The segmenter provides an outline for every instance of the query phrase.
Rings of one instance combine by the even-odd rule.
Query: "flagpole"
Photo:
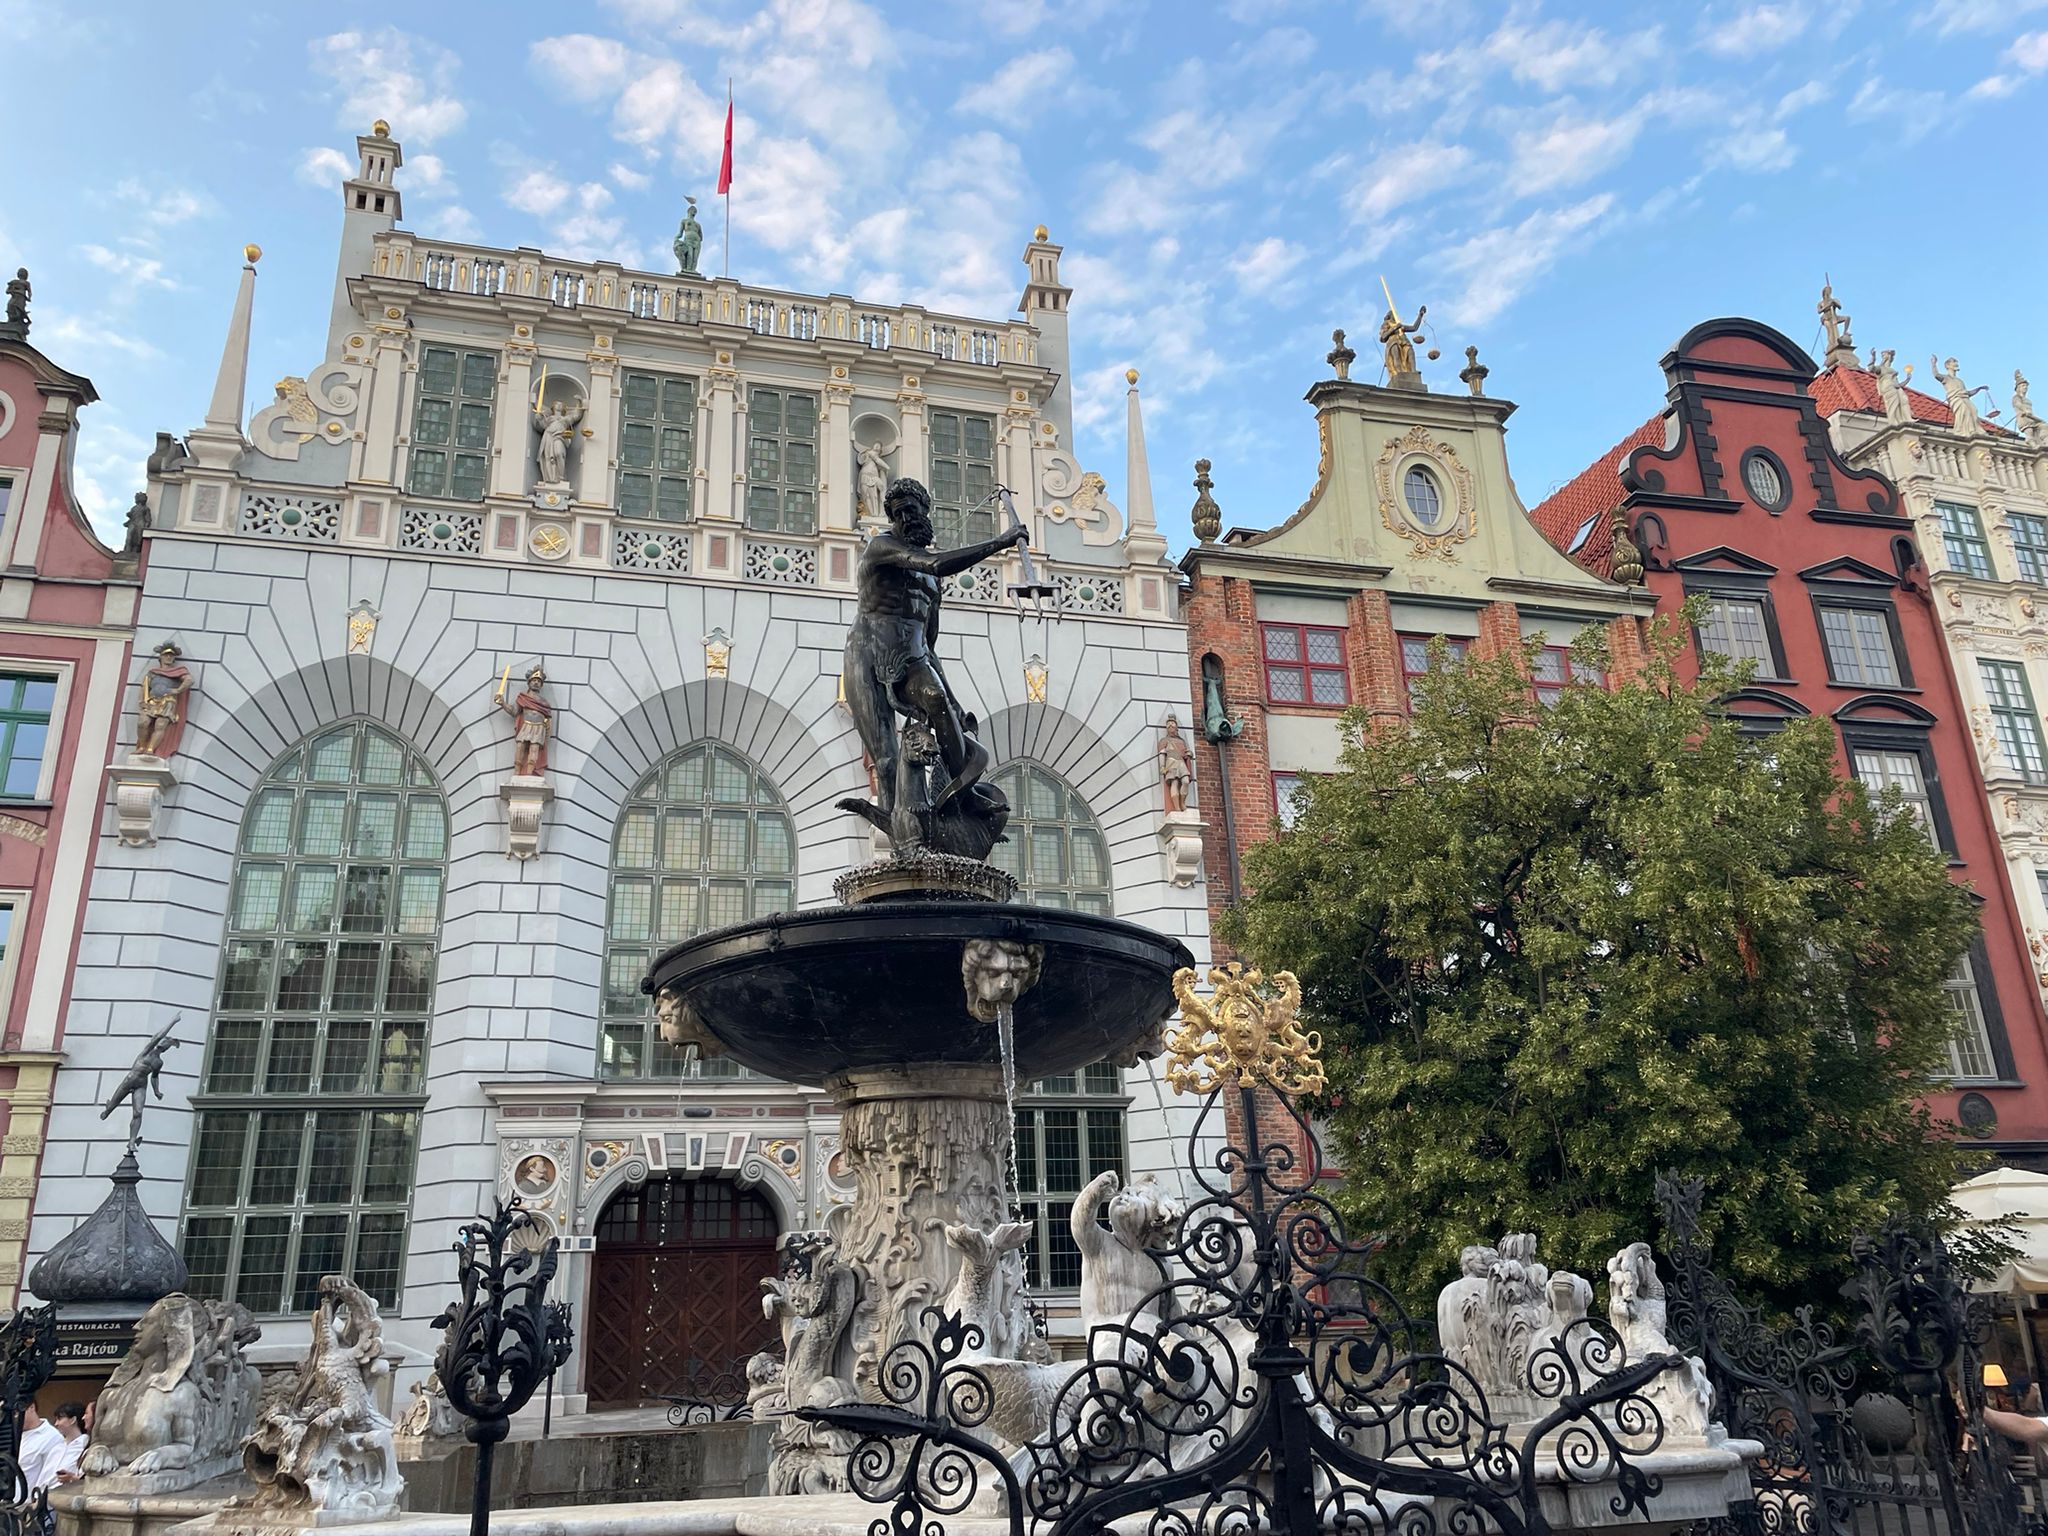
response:
[[[722,277],[729,277],[730,267],[730,240],[731,226],[730,181],[728,175],[724,198],[724,251]],[[727,137],[724,154],[730,157],[730,138],[733,113],[733,81],[729,76],[728,85],[728,104]]]

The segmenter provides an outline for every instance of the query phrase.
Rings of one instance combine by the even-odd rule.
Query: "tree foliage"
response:
[[[1417,683],[1411,721],[1374,729],[1354,711],[1339,772],[1308,779],[1293,829],[1246,854],[1247,899],[1224,920],[1222,935],[1256,964],[1299,974],[1306,1022],[1322,1030],[1333,1089],[1326,1113],[1353,1231],[1384,1236],[1383,1274],[1414,1302],[1455,1276],[1460,1246],[1530,1229],[1549,1262],[1591,1274],[1626,1241],[1659,1237],[1651,1190],[1657,1169],[1704,1174],[1709,1198],[1703,1225],[1723,1274],[1764,1297],[1831,1295],[1853,1235],[1895,1214],[1937,1214],[1968,1155],[1918,1101],[1941,1081],[1955,1017],[1942,986],[1976,928],[1975,906],[1905,809],[1840,776],[1831,723],[1801,718],[1769,738],[1746,737],[1713,703],[1740,679],[1720,670],[1688,684],[1674,670],[1681,628],[1668,620],[1653,631],[1650,664],[1638,679],[1612,690],[1575,684],[1553,708],[1536,709],[1514,656],[1443,666]]]

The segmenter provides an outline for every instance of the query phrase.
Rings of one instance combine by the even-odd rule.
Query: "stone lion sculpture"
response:
[[[259,1488],[249,1507],[307,1515],[311,1524],[322,1514],[363,1521],[394,1515],[403,1488],[393,1438],[394,1425],[377,1408],[371,1389],[371,1379],[388,1372],[377,1304],[346,1277],[330,1275],[319,1281],[319,1301],[311,1319],[311,1346],[288,1393],[266,1405],[243,1448],[243,1468]]]
[[[1014,1004],[1038,983],[1043,965],[1044,946],[1001,939],[969,939],[963,947],[962,978],[970,1014],[983,1023],[995,1023],[1001,1006]]]
[[[248,1310],[238,1304],[205,1301],[175,1292],[154,1303],[137,1323],[135,1341],[98,1397],[93,1441],[80,1466],[87,1475],[157,1476],[181,1484],[196,1483],[233,1468],[240,1443],[252,1428],[261,1394],[260,1374],[244,1360],[242,1349],[261,1335]]]

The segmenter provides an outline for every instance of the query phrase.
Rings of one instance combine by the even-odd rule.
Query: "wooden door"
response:
[[[762,1312],[760,1280],[776,1272],[776,1221],[766,1201],[723,1180],[660,1178],[618,1196],[599,1218],[585,1326],[586,1388],[592,1408],[653,1403],[661,1394],[709,1399],[719,1377],[734,1385],[750,1355],[777,1342],[778,1332]]]

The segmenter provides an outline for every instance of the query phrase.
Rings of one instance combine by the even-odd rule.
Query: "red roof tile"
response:
[[[1820,414],[1825,417],[1845,409],[1882,415],[1884,410],[1875,375],[1864,369],[1831,366],[1815,377],[1808,387]],[[1904,391],[1916,420],[1942,426],[1951,425],[1952,413],[1946,402],[1906,385]]]
[[[1659,412],[1623,439],[1594,463],[1530,510],[1532,519],[1548,540],[1588,570],[1604,577],[1610,574],[1612,551],[1612,526],[1607,514],[1624,499],[1618,471],[1627,455],[1639,447],[1664,443],[1664,414]],[[1589,519],[1594,520],[1584,540],[1575,551],[1572,544]]]

